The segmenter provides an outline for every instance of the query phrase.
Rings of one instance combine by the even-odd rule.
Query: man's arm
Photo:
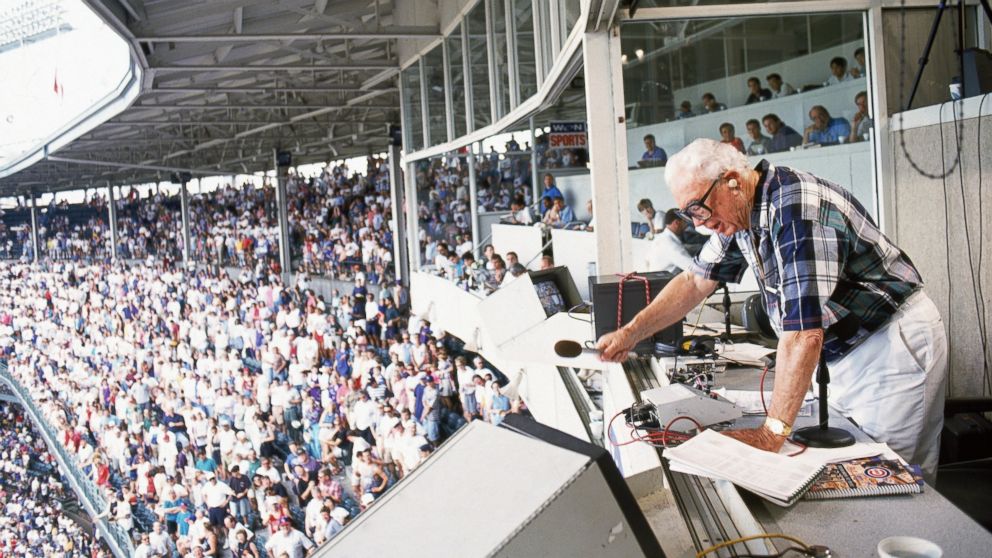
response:
[[[768,409],[768,417],[777,419],[788,425],[793,425],[811,384],[812,377],[820,358],[824,336],[824,329],[812,329],[800,331],[787,331],[782,334],[777,347],[776,374],[771,404]],[[777,452],[784,443],[787,437],[774,434],[762,424],[760,428],[731,431],[725,433],[730,436],[760,449]]]
[[[716,289],[717,282],[700,277],[688,271],[683,271],[665,286],[660,294],[643,310],[637,314],[631,322],[614,332],[605,335],[598,340],[596,349],[600,351],[602,361],[621,362],[625,360],[629,351],[641,340],[681,319]]]

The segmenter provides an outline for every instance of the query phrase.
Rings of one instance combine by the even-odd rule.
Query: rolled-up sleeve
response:
[[[810,220],[796,220],[783,224],[775,240],[775,252],[780,273],[780,287],[779,291],[783,329],[787,331],[797,331],[829,327],[838,321],[847,311],[829,301],[837,286],[846,258],[846,245],[840,232],[835,229]]]
[[[739,283],[748,265],[737,243],[736,237],[728,237],[717,234],[713,234],[703,247],[699,254],[694,259],[690,267],[689,271],[705,279],[720,282]]]

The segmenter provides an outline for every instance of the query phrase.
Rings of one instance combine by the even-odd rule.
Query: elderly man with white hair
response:
[[[788,436],[822,354],[830,366],[830,403],[875,439],[886,442],[907,461],[921,465],[928,480],[933,481],[938,459],[948,344],[938,310],[922,289],[922,278],[907,255],[884,236],[858,200],[840,186],[807,173],[762,161],[753,168],[736,148],[700,138],[671,158],[666,168],[666,179],[683,216],[716,232],[689,268],[670,282],[657,298],[625,327],[600,339],[597,346],[605,360],[622,361],[637,342],[677,321],[714,291],[719,281],[739,282],[747,266],[754,270],[772,324],[779,333],[776,380],[766,423],[760,428],[730,432],[732,436],[761,449],[778,451]]]

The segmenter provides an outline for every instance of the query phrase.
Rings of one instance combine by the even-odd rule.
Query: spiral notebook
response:
[[[883,495],[914,494],[923,493],[924,483],[919,466],[904,464],[898,460],[875,457],[853,460],[829,465],[805,495],[805,499],[813,500]]]
[[[712,430],[705,430],[682,445],[665,450],[664,455],[668,460],[672,471],[727,480],[780,506],[791,506],[802,497],[825,469],[824,462],[806,459],[794,459],[784,455],[760,450]]]

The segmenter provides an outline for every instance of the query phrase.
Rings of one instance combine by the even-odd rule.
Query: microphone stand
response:
[[[821,448],[833,448],[850,446],[855,443],[854,435],[843,429],[828,426],[829,418],[827,387],[830,381],[829,372],[825,357],[822,353],[820,359],[816,375],[816,380],[819,387],[818,403],[819,411],[819,425],[807,427],[796,430],[793,435],[794,440],[810,447]]]
[[[728,286],[726,282],[722,283],[723,293],[723,305],[725,328],[725,332],[722,337],[722,341],[729,344],[731,336],[731,300]]]

